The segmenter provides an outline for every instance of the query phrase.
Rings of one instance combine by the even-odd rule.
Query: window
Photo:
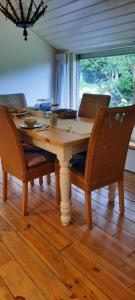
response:
[[[79,106],[83,93],[111,94],[111,100],[110,105],[111,107],[120,106],[125,106],[133,104],[134,100],[133,94],[134,88],[133,80],[134,76],[135,64],[135,55],[131,54],[125,55],[111,56],[92,58],[83,58],[82,59],[80,55],[79,64],[79,102],[77,106]]]

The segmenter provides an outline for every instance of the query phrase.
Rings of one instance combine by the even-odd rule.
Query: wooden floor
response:
[[[56,208],[55,201],[55,183],[53,177],[50,188],[47,186],[45,177],[43,187],[39,187],[38,181],[35,182],[35,186],[29,189],[29,214],[26,218],[21,216],[21,183],[9,175],[8,190],[8,201],[3,203],[1,197],[1,172],[0,175],[0,300],[43,300],[47,299],[52,300],[56,299],[60,300],[71,299],[90,299],[94,300],[99,299],[104,300],[108,299],[119,300],[135,300],[135,174],[125,172],[125,204],[126,208],[124,218],[120,217],[118,213],[118,196],[117,194],[115,204],[108,205],[108,191],[106,187],[93,193],[93,200],[92,204],[93,212],[93,220],[94,226],[92,231],[87,230],[85,223],[85,214],[84,197],[83,193],[74,187],[72,194],[72,221],[71,225],[65,228],[61,225],[59,212]]]

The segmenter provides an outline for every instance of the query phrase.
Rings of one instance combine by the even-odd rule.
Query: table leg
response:
[[[61,203],[60,208],[61,206],[61,220],[63,225],[65,226],[69,225],[71,218],[71,208],[69,196],[70,186],[69,167],[68,169],[69,162],[67,161],[59,161],[60,165],[60,180],[61,198]]]
[[[114,202],[116,193],[115,194],[116,188],[116,183],[114,183],[108,186],[108,188],[109,191],[108,192],[109,202]]]

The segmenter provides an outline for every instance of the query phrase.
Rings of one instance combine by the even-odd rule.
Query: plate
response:
[[[41,128],[45,125],[41,123],[37,123],[33,126],[27,126],[26,124],[22,124],[21,123],[20,128],[27,129],[32,129]]]
[[[28,112],[28,111],[24,112],[20,112],[16,113],[17,118],[18,117],[23,116],[29,113]]]
[[[12,113],[11,111],[10,115],[11,113],[11,116],[15,117],[19,117],[17,118],[24,116],[28,114],[28,111],[24,112]]]

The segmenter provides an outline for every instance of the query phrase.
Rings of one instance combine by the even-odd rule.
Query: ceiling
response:
[[[85,53],[118,48],[122,47],[135,45],[135,0],[64,0],[46,0],[45,5],[46,3],[48,7],[44,17],[41,17],[32,29],[35,33],[50,44],[54,48],[60,51],[63,51],[77,53]],[[35,0],[35,3],[38,3],[42,0]],[[1,0],[0,2],[5,4],[5,0]],[[28,1],[24,0],[23,1],[28,5]]]
[[[55,0],[49,0],[45,2],[48,6],[46,14],[35,24],[32,30],[44,40],[45,40],[56,49],[77,53],[83,53],[100,50],[121,47],[135,44],[135,1],[125,0]]]

